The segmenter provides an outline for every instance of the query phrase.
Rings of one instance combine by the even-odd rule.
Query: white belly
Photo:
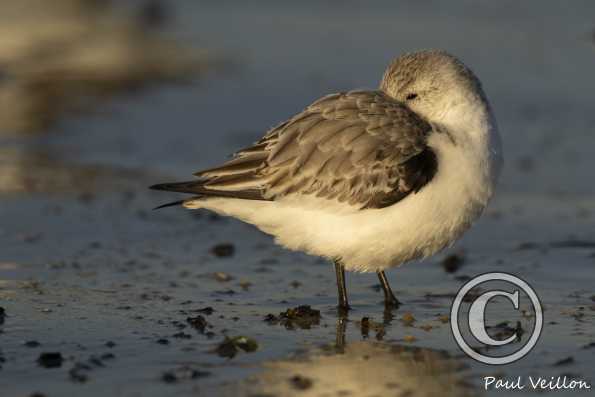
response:
[[[432,255],[455,241],[483,211],[492,193],[494,180],[490,172],[491,166],[485,156],[469,156],[469,148],[462,145],[444,145],[438,142],[438,171],[432,180],[418,193],[410,195],[394,205],[386,208],[360,210],[351,206],[309,196],[288,198],[278,201],[258,201],[214,198],[186,203],[186,208],[207,208],[222,214],[233,216],[256,226],[263,231],[275,236],[277,242],[287,248],[333,259],[340,258],[348,270],[366,272],[382,270],[412,260]]]

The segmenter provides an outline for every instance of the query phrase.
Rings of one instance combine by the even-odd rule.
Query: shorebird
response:
[[[385,71],[379,89],[342,92],[324,96],[293,117],[270,130],[256,143],[235,153],[232,159],[219,166],[194,173],[199,178],[189,182],[157,184],[152,189],[194,194],[190,198],[158,207],[180,204],[189,209],[206,209],[250,223],[274,237],[277,243],[291,250],[298,250],[332,260],[335,267],[340,309],[349,310],[344,271],[376,272],[384,292],[385,303],[389,308],[400,305],[385,276],[385,270],[410,261],[430,256],[455,242],[481,214],[493,194],[502,163],[500,139],[492,110],[478,78],[458,59],[444,51],[427,50],[403,55],[395,59]]]

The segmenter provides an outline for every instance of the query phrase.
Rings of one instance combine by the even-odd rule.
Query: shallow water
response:
[[[360,380],[331,390],[361,395],[361,388],[372,382],[388,395],[431,395],[435,384],[427,381],[436,371],[442,375],[439,382],[460,394],[480,394],[484,375],[499,374],[507,377],[568,375],[593,381],[595,229],[595,189],[592,182],[595,117],[593,111],[595,47],[591,41],[595,8],[591,2],[506,2],[377,2],[373,7],[354,2],[261,3],[176,1],[169,31],[184,43],[230,55],[238,66],[193,82],[159,87],[103,105],[93,114],[66,117],[45,136],[4,139],[0,152],[0,306],[7,310],[0,332],[0,396],[27,396],[36,391],[48,395],[89,395],[144,396],[214,394],[316,395],[331,376],[312,370],[332,364],[343,377],[362,373]],[[283,250],[251,226],[201,212],[192,213],[176,208],[153,212],[149,209],[171,197],[146,190],[147,185],[171,179],[182,179],[258,138],[265,130],[329,91],[375,86],[387,62],[400,52],[427,47],[444,48],[459,56],[477,72],[494,107],[503,136],[506,165],[498,195],[484,217],[450,252],[464,252],[465,261],[459,272],[447,274],[440,263],[445,254],[389,272],[389,277],[403,307],[385,314],[374,275],[347,275],[352,310],[345,325],[346,354],[335,356],[337,336],[336,294],[331,266],[322,260]],[[541,339],[529,356],[513,364],[497,368],[473,362],[460,351],[441,316],[448,315],[453,295],[468,277],[490,271],[506,271],[524,278],[538,293],[545,308],[545,325]],[[305,303],[322,312],[319,325],[293,330],[263,322],[264,317]],[[226,335],[254,338],[259,350],[226,358],[212,353]],[[64,360],[59,368],[45,368],[35,362],[42,352],[60,352]],[[201,314],[211,326],[202,333],[190,327],[185,319]],[[220,257],[211,253],[214,245],[232,243],[234,254]],[[381,325],[365,334],[360,323],[364,316]],[[410,363],[408,348],[420,348],[421,364]],[[504,309],[495,317],[514,320]],[[215,310],[209,315],[195,311],[207,307]],[[401,321],[410,312],[416,322]],[[362,355],[369,359],[352,364]],[[513,394],[533,394],[527,389]]]

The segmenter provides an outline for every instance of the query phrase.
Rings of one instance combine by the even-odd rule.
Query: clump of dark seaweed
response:
[[[256,351],[258,348],[258,343],[254,339],[247,337],[243,336],[229,337],[226,336],[224,340],[215,348],[214,352],[222,357],[229,358],[233,358],[241,350],[242,350],[248,353]]]
[[[308,305],[302,305],[295,308],[288,308],[285,312],[281,312],[278,316],[269,313],[265,318],[264,321],[272,325],[280,324],[291,330],[298,328],[303,329],[309,329],[313,326],[319,325],[321,316],[320,311],[313,309]]]

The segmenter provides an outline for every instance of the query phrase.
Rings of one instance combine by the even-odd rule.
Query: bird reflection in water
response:
[[[347,342],[346,333],[348,324],[359,324],[350,321],[346,315],[339,314],[336,323],[336,340],[334,346],[315,349],[291,359],[265,363],[262,372],[245,380],[227,387],[223,395],[248,396],[252,395],[307,396],[454,396],[460,397],[477,395],[477,392],[465,381],[466,367],[443,351],[366,339],[353,342]],[[384,323],[375,323],[374,327],[388,325],[395,315],[389,310],[384,313]]]

